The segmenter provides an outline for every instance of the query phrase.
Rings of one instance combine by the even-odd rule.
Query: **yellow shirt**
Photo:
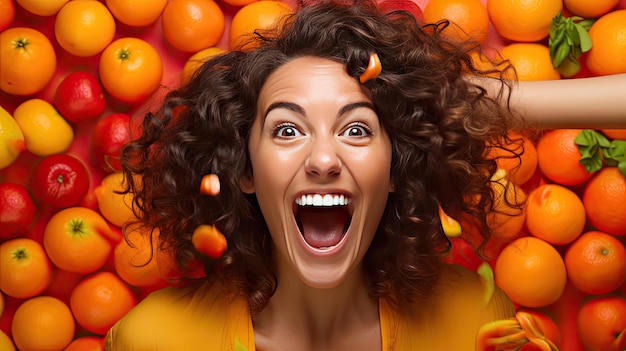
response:
[[[221,286],[205,282],[182,288],[169,287],[153,293],[146,298],[115,325],[106,336],[105,350],[143,351],[214,350],[251,351],[255,350],[253,325],[245,297],[227,295]],[[417,350],[474,350],[477,331],[480,326],[489,321],[513,317],[515,313],[513,306],[504,293],[497,289],[488,305],[483,307],[484,286],[479,276],[458,266],[451,266],[444,278],[444,289],[428,304],[404,304],[400,307],[393,299],[383,298],[379,300],[379,310],[382,345],[382,351]]]

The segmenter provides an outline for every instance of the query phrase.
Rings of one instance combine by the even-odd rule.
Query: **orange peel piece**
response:
[[[379,56],[375,53],[371,53],[369,60],[368,65],[364,72],[360,75],[359,79],[360,83],[364,83],[379,76],[382,70],[382,65]]]
[[[512,318],[508,319],[492,321],[482,325],[479,329],[476,341],[476,351],[491,351],[512,349],[513,350],[518,348],[528,341],[526,340],[519,324],[516,319]]]
[[[223,234],[213,225],[199,225],[194,231],[192,237],[192,244],[197,251],[211,258],[216,259],[220,258],[227,249],[227,241]]]
[[[203,177],[201,181],[200,190],[201,194],[211,195],[212,196],[216,196],[220,191],[220,184],[219,177],[215,174],[208,174]]]
[[[525,344],[529,343],[535,345],[542,351],[559,351],[554,343],[545,337],[538,326],[536,321],[530,314],[523,312],[517,312],[515,317],[503,320],[498,320],[487,323],[480,327],[476,341],[476,351],[483,351],[510,350],[517,350]]]
[[[457,237],[461,235],[462,229],[460,223],[445,213],[441,206],[438,206],[438,211],[443,230],[446,236],[451,237]]]
[[[516,319],[519,323],[525,333],[527,338],[529,342],[539,347],[540,351],[558,351],[558,349],[554,343],[545,337],[540,329],[535,325],[537,324],[534,318],[530,314],[523,312],[516,312]]]
[[[495,280],[493,271],[490,264],[483,261],[478,268],[477,272],[481,278],[483,285],[485,289],[483,293],[483,305],[487,306],[491,300],[495,291]]]

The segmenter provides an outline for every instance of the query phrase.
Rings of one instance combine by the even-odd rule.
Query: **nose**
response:
[[[324,139],[322,140],[318,139],[316,140],[311,140],[311,146],[310,153],[305,162],[305,170],[308,174],[326,178],[337,175],[341,172],[342,164],[339,155],[338,155],[335,143],[331,140]]]

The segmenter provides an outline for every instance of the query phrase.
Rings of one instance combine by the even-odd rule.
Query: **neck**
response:
[[[255,331],[267,335],[283,337],[275,334],[290,335],[296,335],[303,340],[307,340],[311,345],[316,344],[322,347],[333,343],[337,340],[346,337],[353,330],[362,335],[365,329],[370,328],[374,334],[379,331],[378,301],[368,295],[368,282],[363,270],[359,268],[350,273],[342,283],[335,287],[327,289],[321,289],[313,288],[304,284],[294,272],[281,270],[277,271],[278,283],[277,290],[266,307],[253,319]]]

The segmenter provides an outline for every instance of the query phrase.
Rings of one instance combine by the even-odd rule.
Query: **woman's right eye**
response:
[[[282,123],[273,128],[273,136],[283,138],[291,138],[301,136],[302,134],[293,123]]]

